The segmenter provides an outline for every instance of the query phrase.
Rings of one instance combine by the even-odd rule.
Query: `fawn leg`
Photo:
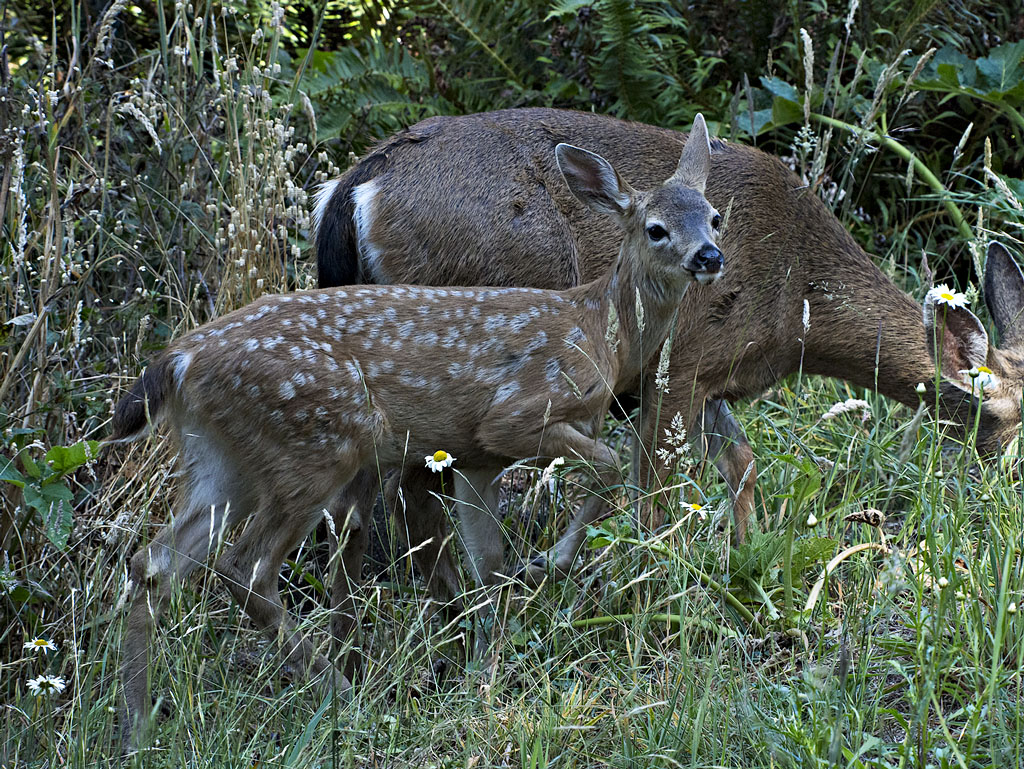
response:
[[[189,493],[178,506],[178,512],[168,526],[147,546],[135,553],[130,564],[132,597],[121,645],[122,716],[121,721],[122,744],[125,751],[141,747],[152,707],[149,691],[149,651],[150,639],[175,585],[197,566],[205,562],[211,552],[219,543],[224,532],[248,513],[249,501],[245,492],[238,488],[234,469],[224,454],[210,441],[194,433],[184,440],[181,452],[183,471]]]
[[[471,470],[454,475],[456,506],[459,518],[459,535],[467,554],[470,567],[477,585],[484,590],[485,599],[477,616],[482,622],[484,630],[477,634],[474,656],[478,659],[483,659],[493,635],[486,629],[489,624],[495,624],[498,614],[496,608],[496,587],[504,582],[502,571],[504,544],[503,531],[498,516],[498,486],[493,481],[499,470]]]
[[[363,470],[356,475],[343,492],[333,507],[336,537],[331,540],[331,562],[338,556],[338,563],[332,563],[334,574],[331,590],[332,612],[331,621],[336,653],[340,651],[345,642],[358,628],[354,589],[360,584],[364,559],[369,540],[369,526],[365,524],[370,520],[378,488],[377,477],[373,472]],[[338,660],[338,666],[351,681],[357,661],[355,654],[350,653],[347,658]],[[338,545],[343,545],[339,558]]]
[[[534,447],[540,443],[543,456],[555,457],[560,456],[579,457],[593,463],[601,493],[620,484],[621,478],[618,460],[614,452],[603,442],[585,435],[571,425],[563,422],[547,426],[542,437],[534,437],[531,443],[525,443]],[[608,505],[602,496],[594,492],[571,519],[565,532],[547,552],[536,557],[518,573],[529,585],[538,584],[547,574],[549,563],[558,575],[564,575],[570,572],[585,539],[587,527],[608,512]],[[527,455],[527,450],[522,450],[523,456]]]
[[[461,592],[458,573],[448,543],[449,533],[446,516],[438,496],[442,491],[440,475],[421,468],[406,468],[403,474],[393,473],[386,483],[384,494],[386,508],[391,512],[399,535],[411,550],[415,566],[425,579],[430,596],[441,605],[449,605]]]
[[[292,509],[280,499],[267,497],[263,499],[255,516],[251,519],[237,542],[218,559],[215,567],[234,598],[257,626],[278,641],[280,653],[284,662],[304,670],[318,678],[332,666],[323,655],[315,652],[312,643],[298,632],[293,621],[285,613],[278,589],[280,569],[286,557],[312,529],[321,515],[321,506],[313,506],[305,511],[283,514],[277,511]],[[342,678],[341,690],[350,688],[349,680]]]

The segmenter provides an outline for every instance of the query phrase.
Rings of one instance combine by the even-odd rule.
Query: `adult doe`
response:
[[[363,495],[349,486],[373,467],[393,467],[442,447],[457,456],[460,470],[482,496],[489,496],[494,469],[524,456],[578,457],[593,463],[604,487],[617,483],[616,456],[585,428],[605,412],[613,396],[633,383],[666,339],[679,301],[692,282],[714,280],[724,265],[714,237],[720,216],[703,195],[711,157],[704,120],[699,115],[671,178],[651,191],[638,194],[602,157],[562,143],[552,152],[569,188],[586,206],[613,219],[624,232],[618,261],[597,280],[563,292],[536,289],[367,286],[264,297],[177,340],[146,370],[116,407],[111,441],[143,435],[151,419],[167,421],[179,444],[184,488],[171,524],[131,559],[133,593],[122,648],[125,741],[137,744],[151,706],[147,681],[149,635],[174,583],[207,559],[226,531],[241,523],[245,529],[219,556],[214,568],[252,620],[282,642],[281,653],[291,662],[321,675],[330,665],[290,624],[276,586],[283,559],[342,495]],[[499,579],[501,557],[495,512],[472,504],[458,507],[475,576],[485,586]],[[603,503],[590,499],[552,555],[558,565],[575,559],[583,523],[601,513]],[[346,567],[358,567],[365,544],[364,509],[350,514]],[[637,302],[645,309],[642,329],[636,322]]]
[[[922,398],[958,427],[978,425],[977,446],[992,453],[1015,435],[1019,424],[1024,345],[1024,278],[1008,251],[996,244],[990,246],[984,295],[1005,350],[991,348],[980,322],[966,310],[955,311],[964,320],[947,328],[949,354],[942,356],[943,381],[936,397],[930,328],[922,322],[922,308],[900,290],[875,265],[817,196],[777,159],[751,147],[715,141],[706,195],[727,217],[720,244],[729,268],[721,280],[689,290],[680,306],[676,343],[671,352],[668,389],[658,409],[647,409],[666,423],[646,422],[645,445],[679,412],[697,446],[714,460],[734,498],[735,538],[742,538],[753,503],[753,453],[725,402],[753,397],[796,370],[840,378],[916,407],[920,399],[914,387],[922,381],[928,390]],[[321,286],[339,285],[357,280],[390,283],[522,285],[562,289],[599,276],[614,257],[618,242],[613,227],[566,195],[552,159],[552,146],[563,141],[598,150],[637,187],[649,186],[668,174],[686,137],[677,132],[583,112],[523,109],[425,120],[384,141],[344,175],[321,191],[316,209],[317,259]],[[406,470],[402,485],[409,512],[398,531],[409,531],[414,543],[432,542],[414,553],[420,567],[450,586],[456,583],[446,552],[438,552],[445,523],[438,504],[428,492],[433,476]],[[987,391],[980,415],[960,372],[972,361],[999,371],[1000,388]]]

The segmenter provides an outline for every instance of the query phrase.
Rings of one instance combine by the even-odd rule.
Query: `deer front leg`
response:
[[[369,527],[361,522],[368,521],[373,509],[378,487],[375,473],[363,469],[355,476],[334,506],[332,512],[335,525],[331,542],[331,562],[334,573],[331,591],[332,615],[331,620],[336,654],[340,654],[344,644],[358,629],[356,604],[354,598],[354,589],[360,584],[364,559],[369,539]],[[351,652],[346,659],[338,659],[337,664],[349,680],[354,676],[357,654]],[[343,545],[342,550],[338,552],[338,545]]]
[[[736,545],[741,544],[745,537],[749,518],[753,508],[756,477],[756,466],[752,450],[742,429],[723,400],[710,399],[705,402],[701,417],[701,429],[706,457],[710,457],[727,485],[732,503],[734,522],[733,540]]]
[[[648,409],[642,428],[644,451],[640,452],[640,485],[645,486],[655,482],[664,487],[672,470],[653,456],[653,446],[662,443],[674,417],[679,414],[687,425],[689,442],[702,459],[711,461],[729,489],[735,525],[732,539],[736,545],[742,543],[753,506],[756,469],[752,450],[741,427],[731,413],[725,400],[706,398],[703,394],[688,392],[678,396],[670,390],[664,397],[659,409]],[[663,513],[658,506],[652,505],[648,521],[653,531],[663,523]],[[656,424],[654,418],[655,412],[659,416]]]
[[[600,441],[585,435],[569,424],[559,423],[548,426],[541,442],[543,455],[549,457],[577,457],[591,463],[596,474],[598,487],[585,501],[578,512],[571,518],[565,532],[547,552],[533,558],[517,575],[529,585],[534,586],[540,583],[552,568],[557,576],[563,577],[570,573],[585,540],[587,528],[606,514],[610,508],[603,496],[612,488],[621,484],[621,472],[617,456],[607,445]]]

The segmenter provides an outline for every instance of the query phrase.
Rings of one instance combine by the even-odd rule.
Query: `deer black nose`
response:
[[[710,273],[717,273],[723,268],[723,256],[720,250],[715,246],[711,244],[704,244],[698,251],[694,258],[695,271]]]

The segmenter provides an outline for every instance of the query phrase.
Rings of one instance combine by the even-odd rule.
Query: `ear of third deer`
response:
[[[702,194],[711,160],[706,128],[700,115],[668,181],[639,194],[600,156],[562,143],[552,152],[571,192],[593,210],[613,219],[624,233],[618,262],[592,283],[562,292],[533,289],[446,289],[374,286],[264,297],[179,339],[154,362],[116,407],[111,441],[129,440],[145,433],[150,418],[167,421],[180,446],[183,490],[172,522],[131,560],[133,596],[122,649],[126,744],[139,744],[150,707],[146,670],[151,630],[175,583],[206,559],[224,532],[245,521],[244,531],[218,558],[215,569],[252,620],[280,642],[285,661],[324,674],[331,666],[307,641],[290,631],[277,588],[282,561],[339,498],[365,497],[369,469],[396,467],[444,447],[460,458],[462,492],[488,495],[494,473],[509,462],[525,456],[580,457],[593,463],[604,489],[617,483],[616,454],[582,427],[602,418],[613,396],[632,384],[666,339],[679,301],[693,281],[713,281],[723,267],[714,232],[720,217]],[[480,584],[500,580],[502,540],[494,514],[473,504],[459,504],[465,542]],[[550,555],[559,569],[574,562],[587,523],[606,508],[597,496],[588,501]],[[358,506],[346,518],[352,530],[344,565],[359,569],[366,509]],[[645,324],[637,323],[637,304],[644,306]]]
[[[657,413],[663,424],[646,423],[643,442],[647,449],[675,414],[681,414],[696,445],[711,456],[733,495],[738,539],[753,503],[753,454],[725,402],[755,396],[802,366],[804,372],[840,378],[916,407],[916,384],[926,384],[925,403],[934,404],[935,368],[920,307],[882,273],[816,195],[775,157],[743,145],[715,142],[706,196],[727,217],[720,242],[728,267],[719,282],[694,287],[681,302],[668,386]],[[523,285],[561,288],[594,278],[614,258],[618,238],[611,224],[575,203],[561,184],[550,147],[565,140],[604,154],[637,187],[649,186],[671,172],[683,134],[588,113],[537,108],[428,119],[386,140],[320,194],[316,214],[319,275],[324,286],[360,280],[388,283]],[[963,309],[964,323],[948,324],[939,414],[962,426],[976,423],[960,372],[981,363],[999,373],[999,392],[987,392],[976,441],[981,451],[993,451],[1015,434],[1020,417],[1022,335],[1018,331],[1024,280],[1011,256],[997,245],[986,276],[986,298],[1006,349],[990,347],[980,322]],[[407,513],[409,531],[443,542],[443,518],[424,488],[437,481],[411,470],[404,479],[405,497],[424,501],[421,508]],[[430,546],[417,552],[423,573],[451,580],[449,557]]]

